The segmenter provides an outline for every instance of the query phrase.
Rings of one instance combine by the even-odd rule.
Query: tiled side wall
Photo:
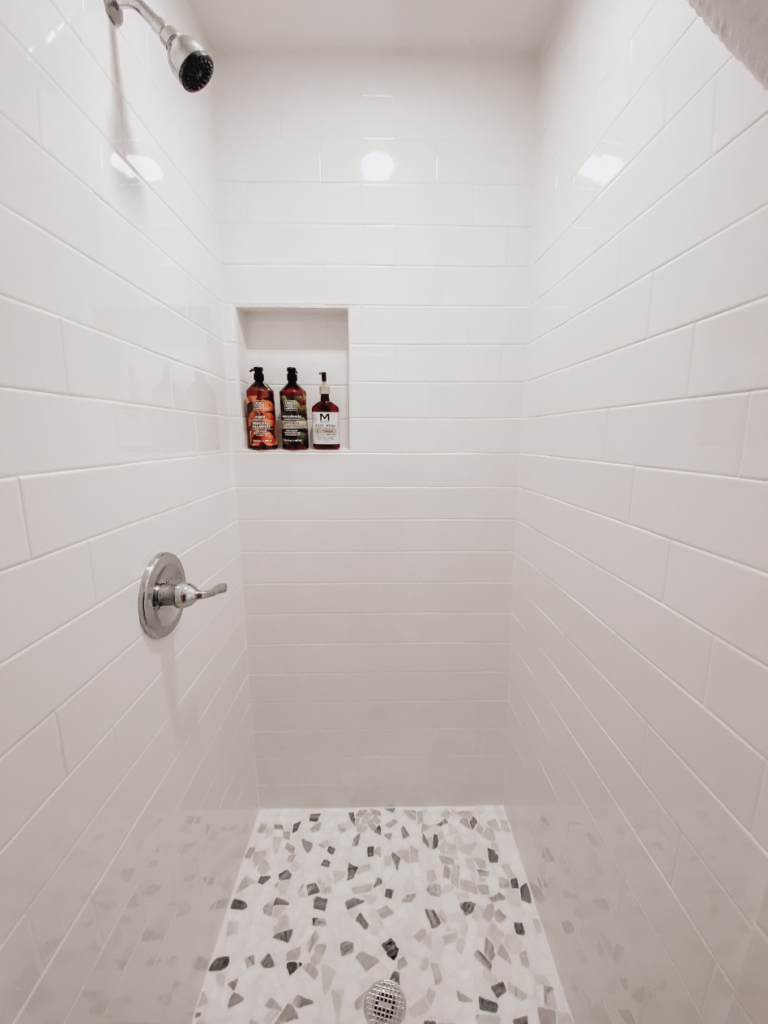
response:
[[[533,75],[530,66],[456,60],[328,57],[260,58],[226,61],[216,81],[216,136],[226,299],[240,306],[349,306],[351,451],[336,453],[244,452],[237,458],[247,617],[261,802],[273,806],[340,806],[370,803],[487,803],[502,797],[503,717],[509,654],[510,565],[532,186]],[[385,152],[395,163],[391,181],[375,184],[364,181],[360,161],[370,152]]]
[[[526,385],[514,575],[514,617],[507,803],[541,898],[572,1008],[580,1024],[614,1021],[680,1024],[760,1024],[768,1006],[768,628],[768,343],[768,96],[681,0],[575,0],[550,46],[543,65],[529,381]]]
[[[189,1019],[256,806],[236,504],[226,415],[235,346],[222,335],[212,175],[208,169],[210,96],[188,97],[168,72],[162,46],[130,11],[119,35],[110,29],[101,0],[21,0],[0,4],[0,521],[0,820],[0,1019],[29,1024],[143,1021],[147,1024],[178,1024]],[[227,579],[229,595],[189,611],[174,636],[159,644],[143,637],[136,613],[136,582],[152,554],[165,548],[178,552],[195,583]],[[163,4],[179,25],[194,27],[185,3]]]

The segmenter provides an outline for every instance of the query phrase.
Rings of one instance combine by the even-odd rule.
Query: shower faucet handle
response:
[[[202,591],[194,585],[186,582],[182,582],[175,585],[170,583],[159,584],[155,587],[153,595],[153,602],[157,607],[174,606],[179,609],[183,609],[199,600],[207,599],[227,592],[227,583],[218,584],[209,590]]]
[[[139,619],[144,632],[153,639],[160,639],[170,634],[178,625],[184,609],[195,603],[228,592],[227,583],[220,583],[207,590],[203,590],[187,581],[183,567],[177,556],[168,552],[160,552],[150,561],[143,574],[139,588],[138,603]]]

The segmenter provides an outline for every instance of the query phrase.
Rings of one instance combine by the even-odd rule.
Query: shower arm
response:
[[[175,27],[169,25],[142,0],[105,0],[105,7],[112,23],[118,27],[123,24],[123,9],[127,8],[136,11],[150,26],[160,38],[165,46],[176,33]]]

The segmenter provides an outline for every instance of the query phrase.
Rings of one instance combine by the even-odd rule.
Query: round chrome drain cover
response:
[[[385,980],[374,983],[366,994],[364,1002],[364,1013],[368,1024],[378,1024],[383,1021],[387,1024],[402,1024],[406,1013],[406,1001],[403,991],[397,983],[391,980]]]

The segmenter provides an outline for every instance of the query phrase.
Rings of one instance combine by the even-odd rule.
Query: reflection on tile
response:
[[[206,977],[195,1018],[201,1024],[280,1024],[303,1017],[308,1021],[362,1022],[363,995],[374,981],[392,977],[401,983],[408,1002],[408,1019],[445,1022],[475,1019],[481,1024],[573,1024],[513,837],[502,809],[388,809],[342,811],[267,810],[260,813]]]

